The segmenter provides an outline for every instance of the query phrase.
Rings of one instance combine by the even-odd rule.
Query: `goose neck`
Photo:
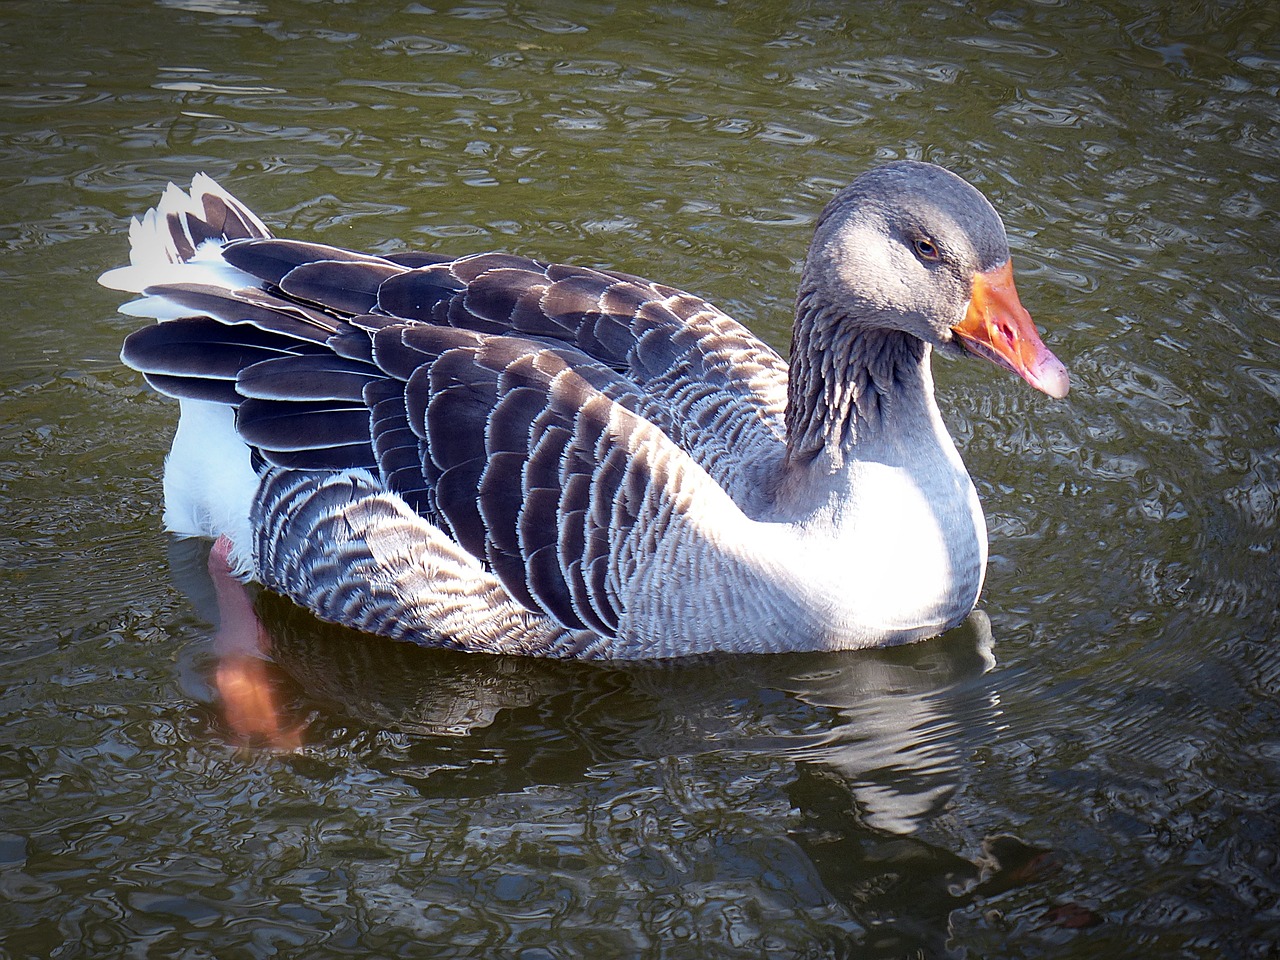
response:
[[[789,467],[810,470],[824,467],[834,473],[878,440],[910,433],[921,419],[928,421],[936,414],[929,363],[930,347],[919,339],[901,331],[870,326],[822,308],[811,308],[803,302],[793,335],[786,416]]]

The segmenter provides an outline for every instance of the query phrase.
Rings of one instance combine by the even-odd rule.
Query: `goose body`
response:
[[[180,400],[180,422],[165,470],[166,526],[180,535],[229,537],[239,571],[329,620],[398,639],[474,651],[568,657],[650,658],[702,653],[848,649],[912,641],[944,632],[974,609],[983,582],[988,542],[980,503],[935,403],[930,363],[932,349],[985,356],[1056,398],[1067,394],[1067,371],[1044,346],[1016,293],[1000,218],[977,190],[939,167],[905,161],[869,171],[834,198],[819,220],[798,293],[791,366],[741,325],[699,297],[630,275],[500,254],[451,257],[414,253],[383,257],[273,237],[261,220],[204,174],[185,192],[170,185],[159,206],[131,224],[131,264],[103,275],[103,284],[143,295],[121,310],[160,320],[128,336],[121,356],[157,390]]]

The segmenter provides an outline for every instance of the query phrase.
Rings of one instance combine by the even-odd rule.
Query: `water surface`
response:
[[[262,955],[1265,957],[1280,949],[1280,676],[1277,533],[1280,505],[1280,358],[1276,157],[1280,155],[1280,12],[1260,1],[1153,12],[1143,4],[672,5],[229,2],[15,3],[0,8],[0,277],[8,310],[0,332],[0,589],[6,614],[0,696],[0,953],[11,957]],[[159,475],[175,412],[115,359],[134,323],[94,278],[126,256],[126,218],[153,203],[164,183],[207,170],[289,236],[375,250],[510,251],[636,272],[704,294],[785,349],[796,274],[816,215],[832,191],[872,164],[902,156],[941,162],[983,188],[1006,219],[1023,299],[1074,376],[1071,397],[1055,403],[986,364],[939,361],[939,397],[988,510],[993,554],[980,614],[947,637],[895,651],[606,667],[457,657],[352,638],[266,597],[286,711],[303,741],[295,753],[245,748],[223,724],[212,694],[208,590],[200,544],[170,543],[161,532]]]

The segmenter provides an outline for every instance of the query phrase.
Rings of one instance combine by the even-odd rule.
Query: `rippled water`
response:
[[[1265,957],[1280,949],[1280,562],[1280,287],[1275,263],[1280,137],[1280,12],[1260,1],[1151,11],[1146,4],[713,4],[334,4],[214,1],[33,4],[0,7],[0,277],[8,306],[0,334],[0,589],[6,613],[0,693],[0,955],[12,957],[266,955]],[[1053,403],[985,364],[938,363],[939,394],[989,513],[993,555],[981,613],[948,636],[909,648],[861,655],[747,658],[619,668],[456,657],[353,638],[263,597],[277,651],[279,693],[304,745],[291,754],[245,748],[223,724],[212,694],[208,591],[200,545],[169,543],[159,530],[159,472],[174,414],[114,358],[132,322],[94,278],[126,255],[125,218],[152,204],[164,182],[208,170],[289,235],[370,249],[509,250],[639,272],[707,295],[784,347],[796,274],[815,215],[832,191],[874,162],[902,156],[939,161],[983,187],[1006,218],[1025,302],[1073,373],[1072,396]]]

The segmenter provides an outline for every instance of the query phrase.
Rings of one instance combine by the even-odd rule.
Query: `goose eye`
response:
[[[914,241],[914,247],[915,251],[920,258],[927,261],[937,261],[940,257],[939,251],[935,244],[926,238],[919,238]]]

